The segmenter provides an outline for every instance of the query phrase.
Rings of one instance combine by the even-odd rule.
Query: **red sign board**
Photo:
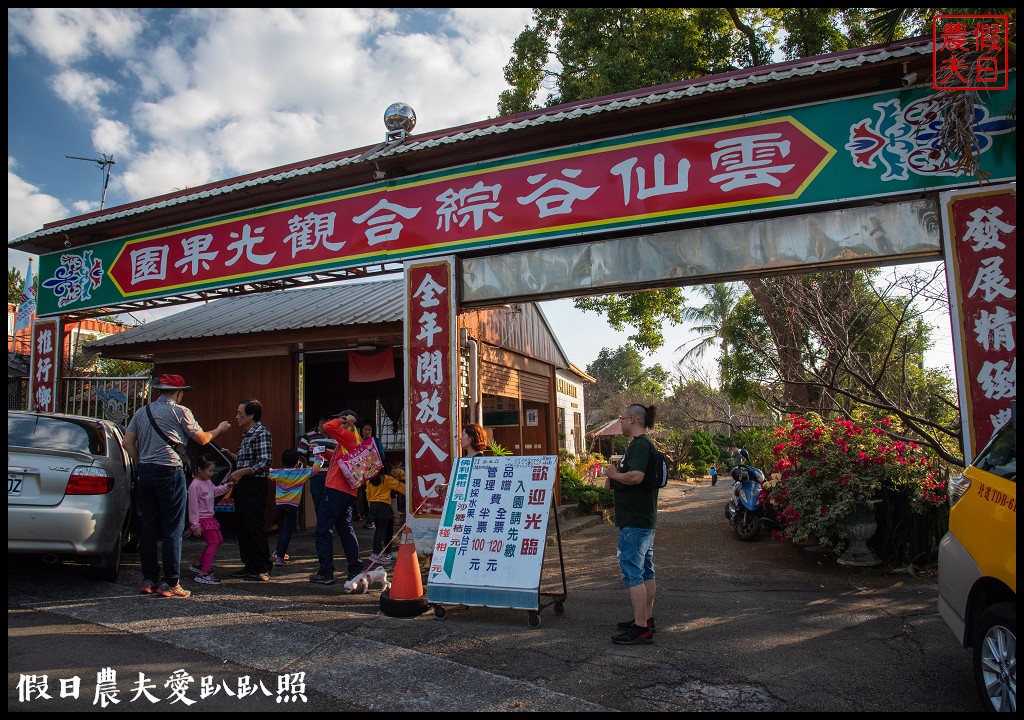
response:
[[[517,163],[337,194],[275,209],[270,208],[125,242],[108,272],[124,298],[201,286],[270,273],[291,275],[329,265],[392,261],[417,253],[547,233],[582,232],[613,221],[625,223],[798,196],[835,152],[790,116],[674,135],[555,156],[541,156]]]
[[[932,85],[937,90],[1002,90],[1008,88],[1008,18],[1004,15],[938,15],[933,20],[933,62]]]
[[[406,314],[405,321],[407,424],[406,448],[407,464],[407,506],[416,518],[439,518],[446,497],[439,487],[446,483],[458,451],[455,435],[458,423],[455,401],[457,397],[456,312],[454,257],[437,260],[407,263],[405,268],[406,290]]]
[[[966,462],[970,462],[991,437],[995,429],[1010,419],[1010,402],[1016,399],[1016,203],[1015,188],[951,192],[946,201],[946,222],[948,238],[947,269],[955,345],[958,351],[958,374]]]
[[[59,375],[62,348],[60,328],[60,317],[44,319],[36,318],[33,324],[32,335],[32,348],[30,370],[30,389],[29,408],[35,411],[46,412],[56,412],[59,405],[58,393],[60,388]]]

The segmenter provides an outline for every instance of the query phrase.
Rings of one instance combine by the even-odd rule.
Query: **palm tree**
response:
[[[701,307],[689,306],[682,309],[683,320],[694,324],[693,329],[699,337],[677,348],[677,351],[691,345],[683,356],[682,361],[702,358],[706,351],[716,343],[720,341],[721,357],[726,357],[729,351],[728,344],[722,333],[723,325],[735,306],[740,294],[734,283],[718,283],[698,286],[696,290],[708,300]],[[719,375],[721,375],[721,361],[719,361]]]

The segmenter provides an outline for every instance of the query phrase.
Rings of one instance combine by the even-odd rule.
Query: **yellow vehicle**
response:
[[[1016,406],[1013,402],[1011,420],[1003,426],[963,473],[951,479],[948,485],[950,508],[949,529],[940,544],[938,560],[939,613],[963,646],[972,649],[975,681],[986,711],[1016,712]]]

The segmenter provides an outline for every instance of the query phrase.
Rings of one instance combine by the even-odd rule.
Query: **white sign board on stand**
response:
[[[459,458],[453,468],[439,526],[428,578],[427,595],[429,602],[533,610],[539,608],[539,591],[554,481],[557,476],[557,455]]]

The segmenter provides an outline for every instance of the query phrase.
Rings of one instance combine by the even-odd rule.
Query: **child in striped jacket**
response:
[[[271,560],[275,566],[286,565],[288,558],[287,551],[290,540],[297,524],[297,516],[304,487],[311,477],[320,471],[325,461],[321,455],[310,456],[312,467],[302,467],[302,457],[296,449],[288,448],[282,454],[282,467],[270,469],[269,477],[275,484],[275,502],[281,518],[280,530],[277,545]]]

